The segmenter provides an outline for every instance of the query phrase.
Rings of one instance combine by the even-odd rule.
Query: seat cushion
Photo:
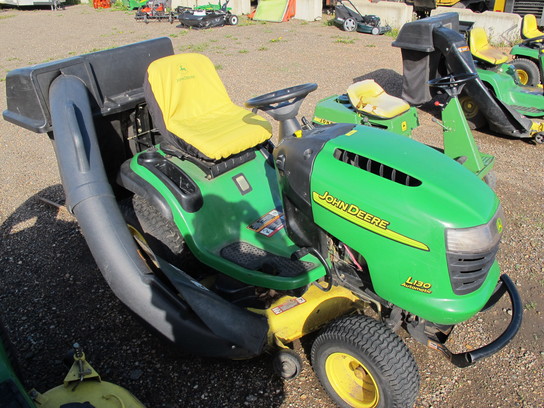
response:
[[[271,137],[271,125],[266,119],[234,104],[231,100],[211,61],[203,55],[190,53],[168,56],[155,61],[148,67],[144,89],[150,112],[157,127],[167,137],[178,138],[183,141],[182,146],[188,145],[195,149],[188,149],[189,153],[199,152],[198,156],[207,159],[220,160],[241,152],[262,143]]]
[[[479,60],[494,65],[498,65],[506,62],[509,58],[507,54],[491,46],[488,41],[487,35],[484,29],[480,27],[470,30],[469,45],[472,55]]]
[[[357,111],[370,115],[386,119],[395,117],[409,110],[410,107],[408,103],[401,99],[388,94],[384,91],[382,87],[373,80],[369,79],[354,83],[348,88],[347,93],[350,101]]]

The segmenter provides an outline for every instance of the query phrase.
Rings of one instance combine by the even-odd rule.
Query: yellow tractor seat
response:
[[[409,104],[400,98],[387,94],[381,86],[371,79],[354,83],[348,87],[347,93],[350,101],[357,111],[381,118],[388,119],[395,117],[409,110],[410,108]]]
[[[471,30],[469,34],[469,46],[473,57],[481,61],[494,65],[498,65],[506,62],[509,58],[507,54],[491,46],[488,41],[487,35],[484,29],[480,27],[476,27]]]
[[[149,110],[155,125],[164,137],[190,154],[205,160],[222,160],[262,143],[272,136],[271,124],[262,117],[234,104],[231,100],[212,62],[204,55],[188,53],[169,56],[154,61],[149,65],[144,83],[144,91]]]
[[[538,37],[544,35],[544,33],[538,29],[538,25],[535,16],[531,14],[528,14],[523,17],[521,29],[521,35],[522,39],[530,39]]]

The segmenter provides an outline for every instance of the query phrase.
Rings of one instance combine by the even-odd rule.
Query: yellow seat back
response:
[[[488,41],[487,35],[484,29],[480,27],[476,27],[471,30],[469,34],[469,46],[473,57],[481,61],[494,65],[498,65],[504,63],[508,60],[508,55],[498,49],[492,47]]]
[[[271,127],[267,120],[234,104],[231,100],[212,62],[204,55],[190,53],[169,56],[156,60],[149,65],[144,86],[148,106],[154,122],[164,136],[178,143],[190,153],[205,159],[220,160],[241,152],[262,143],[271,137]]]
[[[385,92],[381,86],[371,79],[354,83],[348,87],[347,93],[350,101],[357,111],[381,118],[388,119],[395,117],[407,111],[410,107],[408,103],[401,99],[390,95]]]
[[[535,15],[528,14],[523,17],[522,23],[521,34],[522,39],[530,39],[538,37],[544,35],[544,33],[539,30]]]

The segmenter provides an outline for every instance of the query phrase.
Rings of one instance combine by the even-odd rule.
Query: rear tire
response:
[[[134,195],[132,200],[127,200],[120,203],[120,208],[130,231],[139,246],[145,251],[152,261],[156,262],[155,255],[174,265],[180,266],[186,263],[193,258],[181,234],[173,221],[167,219],[154,207],[141,196]]]
[[[402,340],[383,324],[366,316],[354,315],[339,319],[326,328],[316,339],[312,347],[311,358],[314,369],[324,388],[335,402],[342,407],[383,408],[393,408],[412,407],[418,394],[419,384],[418,369],[410,352]]]
[[[351,32],[355,31],[357,27],[357,25],[356,21],[352,18],[349,18],[344,21],[343,26],[344,31]]]
[[[238,16],[236,15],[230,15],[227,21],[229,25],[237,25],[238,23]]]
[[[532,86],[537,86],[540,82],[540,72],[538,66],[532,61],[526,58],[515,58],[510,64],[514,66],[519,78],[521,85]]]

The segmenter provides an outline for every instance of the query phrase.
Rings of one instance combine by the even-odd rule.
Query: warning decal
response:
[[[289,300],[283,304],[272,308],[273,314],[278,315],[295,307],[306,302],[306,300],[302,297],[297,297],[299,298],[294,298]]]
[[[256,220],[247,227],[248,228],[265,236],[271,237],[285,226],[285,222],[283,213],[279,213],[276,209],[270,211]]]

